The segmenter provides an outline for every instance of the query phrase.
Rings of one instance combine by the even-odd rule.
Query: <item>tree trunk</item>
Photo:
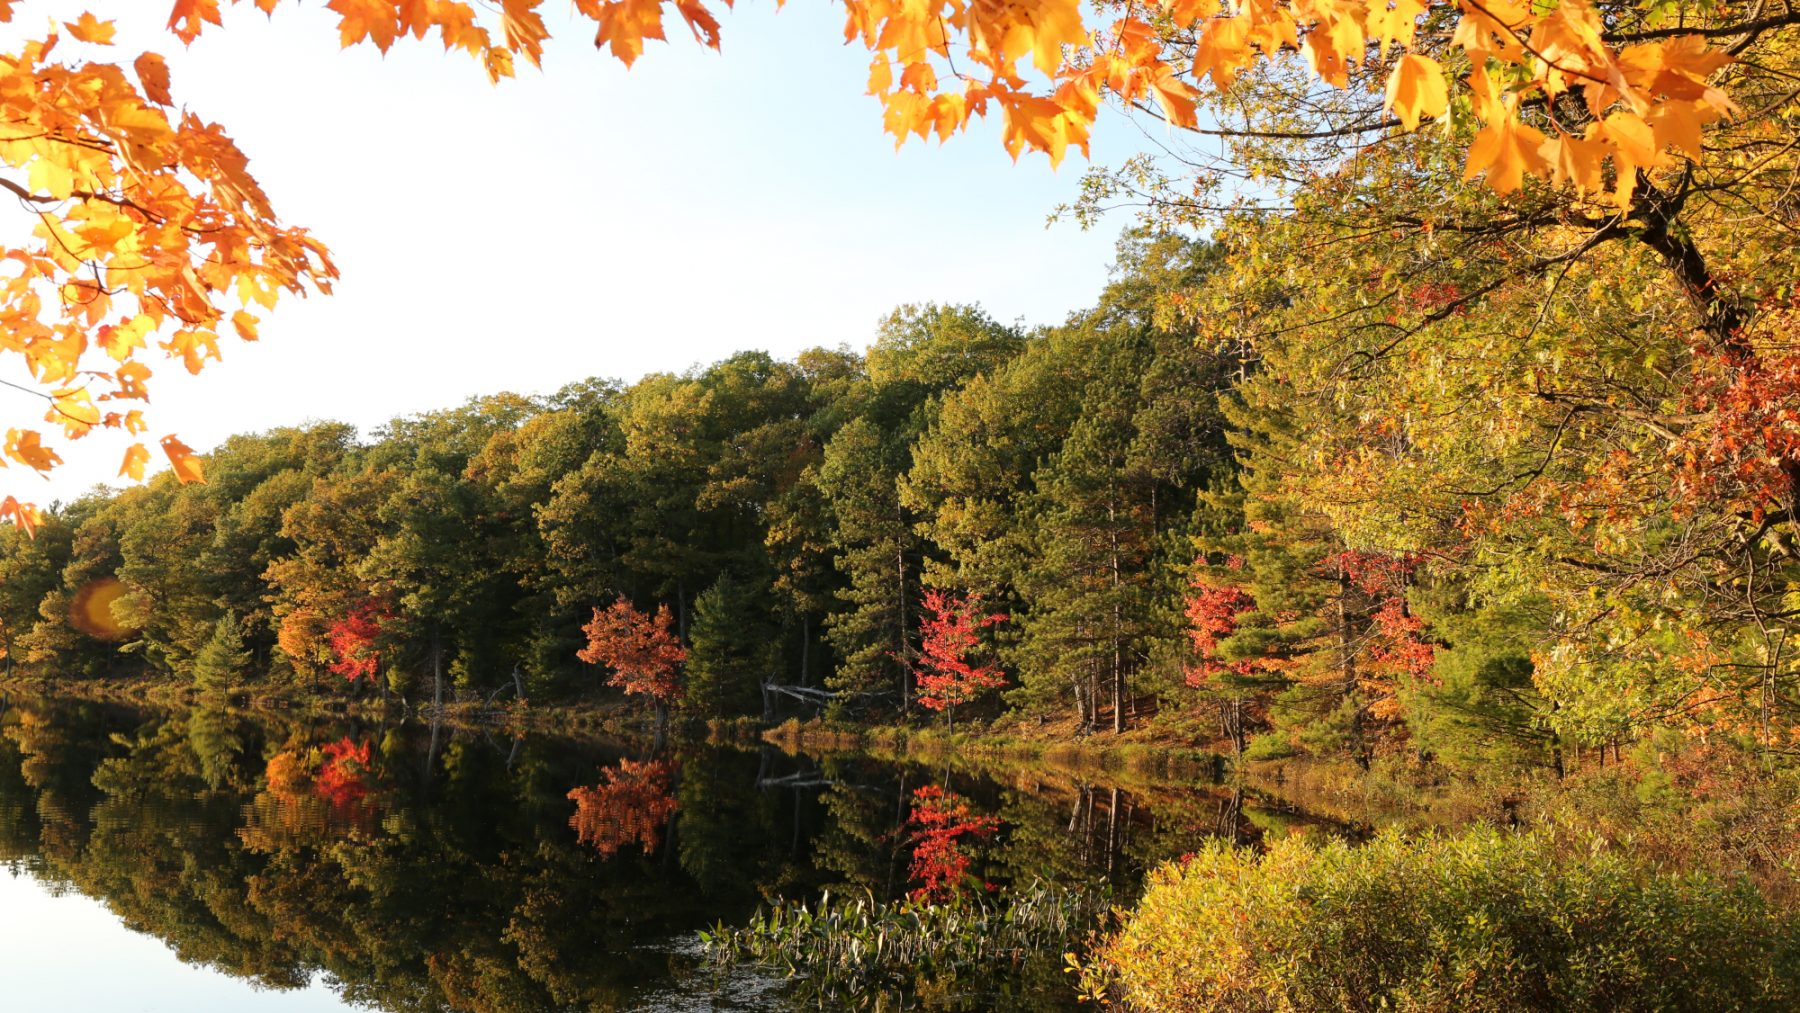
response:
[[[441,643],[438,630],[434,623],[432,639],[433,671],[433,702],[434,714],[441,714],[443,705],[443,672]]]
[[[1109,540],[1112,592],[1112,628],[1111,632],[1112,650],[1111,668],[1113,711],[1113,733],[1122,734],[1126,727],[1124,701],[1126,687],[1122,648],[1123,635],[1122,624],[1122,604],[1120,600],[1122,581],[1116,510],[1116,487],[1108,503]]]
[[[1371,764],[1363,738],[1361,705],[1357,699],[1358,693],[1354,638],[1349,615],[1349,600],[1351,581],[1348,570],[1340,559],[1337,570],[1338,593],[1337,612],[1340,645],[1341,689],[1344,698],[1352,701],[1354,707],[1351,718],[1351,739],[1354,757],[1360,768],[1367,770]]]
[[[810,616],[802,616],[802,635],[800,657],[800,686],[810,686],[809,675],[809,667],[811,642],[810,625]]]
[[[898,652],[897,658],[901,666],[900,679],[903,717],[910,715],[912,674],[908,638],[908,610],[907,567],[903,538],[898,538],[896,551],[897,577]],[[899,520],[899,507],[895,512]]]

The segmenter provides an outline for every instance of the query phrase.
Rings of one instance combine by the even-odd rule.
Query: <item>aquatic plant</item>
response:
[[[795,1000],[822,1008],[884,1009],[927,992],[941,1005],[998,1008],[1010,982],[1061,972],[1067,948],[1081,944],[1109,908],[1109,890],[1076,890],[1040,883],[993,896],[969,894],[940,901],[911,897],[889,903],[863,896],[825,895],[815,903],[787,901],[761,910],[741,929],[721,925],[699,935],[707,952],[719,970],[760,963],[792,978]]]

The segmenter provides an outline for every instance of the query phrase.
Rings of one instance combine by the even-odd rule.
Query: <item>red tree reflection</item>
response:
[[[669,762],[658,760],[639,762],[623,758],[617,767],[602,769],[604,783],[591,787],[577,787],[566,796],[577,804],[569,823],[582,843],[592,845],[603,857],[610,858],[626,845],[637,843],[647,855],[660,847],[662,829],[679,806],[672,790],[673,770]]]
[[[921,885],[909,893],[914,899],[947,900],[957,894],[968,882],[971,857],[963,848],[972,840],[992,836],[1000,826],[995,817],[974,814],[966,797],[942,788],[928,785],[913,791],[913,806],[908,822],[914,849],[908,875]]]

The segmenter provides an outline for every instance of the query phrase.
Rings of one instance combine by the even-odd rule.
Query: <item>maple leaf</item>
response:
[[[535,66],[540,65],[543,49],[543,41],[549,34],[540,15],[534,10],[542,0],[503,0],[502,11],[502,25],[507,47],[525,54],[527,60]]]
[[[41,434],[32,430],[9,429],[4,449],[5,456],[41,472],[46,472],[62,462],[54,450],[41,446]]]
[[[1398,115],[1407,131],[1415,130],[1422,116],[1436,118],[1443,116],[1448,106],[1448,93],[1442,66],[1432,58],[1410,53],[1399,60],[1390,76],[1387,87],[1387,107]]]
[[[665,39],[661,22],[662,0],[612,0],[598,8],[593,16],[600,26],[595,40],[596,47],[609,46],[613,55],[630,67],[642,53],[644,39]]]
[[[51,393],[51,408],[46,412],[45,421],[53,422],[63,426],[67,437],[71,439],[79,438],[100,422],[100,412],[94,404],[91,396],[85,388],[60,388]]]
[[[1418,17],[1425,13],[1425,4],[1419,0],[1398,0],[1392,9],[1378,9],[1371,12],[1368,18],[1368,30],[1379,41],[1381,57],[1385,59],[1390,45],[1406,47],[1411,45],[1415,36]]]
[[[73,37],[81,41],[101,45],[110,45],[117,29],[113,21],[99,21],[92,13],[83,12],[77,21],[63,23]]]
[[[148,366],[136,361],[124,362],[115,372],[114,377],[119,387],[117,391],[102,395],[102,400],[126,399],[149,401],[149,395],[144,383],[152,374]]]
[[[1552,168],[1554,184],[1559,186],[1566,182],[1573,182],[1580,193],[1598,192],[1603,188],[1602,163],[1607,151],[1607,144],[1595,135],[1595,128],[1590,126],[1588,133],[1581,137],[1564,134],[1547,140],[1540,153]]]
[[[174,473],[181,484],[198,483],[205,484],[205,478],[201,461],[194,451],[174,435],[170,434],[162,438],[160,442],[173,467]]]
[[[1178,127],[1193,128],[1198,125],[1196,110],[1197,94],[1190,85],[1176,77],[1172,69],[1164,66],[1149,83],[1151,94],[1157,100],[1167,121]]]
[[[156,325],[147,315],[139,314],[133,318],[118,325],[101,327],[98,335],[105,352],[117,361],[123,362],[131,357],[135,349],[147,347],[144,338]]]
[[[9,520],[13,523],[29,537],[34,537],[37,529],[41,523],[41,515],[34,505],[21,502],[10,495],[0,501],[0,520]]]
[[[339,29],[341,45],[347,48],[368,38],[381,52],[386,53],[402,31],[396,6],[388,0],[330,0],[325,6],[340,15]]]
[[[218,0],[175,0],[167,26],[185,43],[191,43],[201,33],[204,22],[222,26]]]
[[[676,7],[693,34],[697,42],[716,50],[720,48],[720,24],[708,9],[696,0],[674,0]]]
[[[170,74],[164,58],[158,54],[151,52],[144,52],[134,62],[133,67],[148,100],[158,105],[167,106],[174,104],[170,90]]]
[[[151,457],[148,451],[141,443],[134,443],[127,450],[124,456],[122,464],[118,473],[119,477],[127,477],[135,481],[141,481],[144,474],[145,466]]]
[[[1470,146],[1464,178],[1469,179],[1484,173],[1487,185],[1500,195],[1521,189],[1523,176],[1529,174],[1540,176],[1548,174],[1549,166],[1539,152],[1545,141],[1544,134],[1507,116],[1487,125],[1477,134]]]

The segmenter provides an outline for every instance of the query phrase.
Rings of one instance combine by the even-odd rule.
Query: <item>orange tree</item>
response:
[[[653,700],[658,728],[665,725],[669,703],[681,699],[682,689],[679,673],[688,656],[673,628],[672,616],[666,604],[659,606],[654,616],[639,611],[621,597],[604,610],[595,607],[591,621],[582,628],[587,637],[587,646],[576,653],[583,662],[604,665],[612,670],[607,683],[631,695],[646,695]]]
[[[1170,0],[1103,0],[1089,11],[1077,0],[1014,0],[1007,2],[845,0],[845,38],[872,52],[868,84],[894,137],[948,137],[981,116],[997,115],[1008,152],[1040,151],[1058,162],[1070,147],[1086,151],[1090,127],[1104,104],[1145,110],[1185,132],[1307,147],[1322,140],[1361,146],[1441,120],[1472,174],[1503,194],[1536,177],[1629,215],[1666,198],[1666,179],[1694,161],[1744,158],[1743,172],[1759,171],[1755,149],[1709,145],[1708,132],[1733,119],[1764,124],[1789,108],[1779,56],[1800,13],[1759,4],[1568,0],[1531,6],[1507,0]],[[283,295],[328,290],[336,272],[324,246],[302,229],[282,223],[227,132],[179,104],[164,60],[155,53],[113,55],[114,24],[100,4],[0,57],[0,181],[27,211],[31,231],[0,251],[1,381],[46,402],[44,419],[72,441],[101,426],[143,432],[152,346],[196,372],[217,356],[222,333],[254,340],[259,320]],[[427,38],[469,55],[496,81],[540,60],[549,31],[538,0],[329,0],[344,46]],[[597,27],[595,43],[629,65],[677,20],[703,45],[720,46],[718,9],[699,0],[575,0],[575,15]],[[1256,123],[1231,122],[1244,103],[1203,101],[1203,83],[1235,96],[1239,78],[1263,66],[1277,100]],[[183,44],[224,24],[222,0],[172,0],[166,27]],[[7,426],[3,459],[42,472],[61,460],[39,428]],[[1279,174],[1231,154],[1187,177],[1202,193],[1233,172],[1264,188]],[[184,482],[203,477],[191,449],[171,434],[161,444]],[[36,510],[6,496],[0,514],[30,527]],[[133,443],[120,474],[140,477],[150,453]],[[32,10],[33,0],[0,0],[0,23]],[[272,15],[283,0],[251,0],[256,10]]]

